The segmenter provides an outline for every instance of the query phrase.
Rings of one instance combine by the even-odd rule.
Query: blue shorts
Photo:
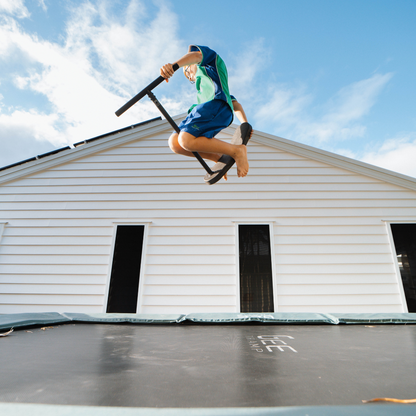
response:
[[[196,137],[200,137],[203,136],[208,138],[212,138],[222,130],[230,125],[233,119],[233,113],[227,103],[222,100],[213,100],[208,102],[195,106],[185,119],[178,126],[180,130],[188,133]]]

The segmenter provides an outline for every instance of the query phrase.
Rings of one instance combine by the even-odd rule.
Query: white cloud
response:
[[[0,163],[0,167],[8,165],[52,150],[65,144],[65,137],[57,130],[53,126],[57,119],[55,115],[38,114],[35,110],[27,111],[20,111],[18,110],[9,115],[0,114],[0,138],[1,144]]]
[[[59,145],[65,144],[65,137],[56,130],[53,126],[58,118],[55,114],[48,115],[39,113],[34,110],[26,111],[17,110],[10,115],[0,114],[0,125],[1,137],[7,141],[13,141],[25,137],[32,137],[38,141],[47,141]]]
[[[24,5],[24,0],[0,0],[0,12],[7,13],[13,15],[18,18],[26,18],[30,16],[30,14],[26,7]]]
[[[109,2],[98,2],[96,6],[90,2],[85,3],[73,11],[73,16],[67,27],[67,34],[66,49],[75,54],[81,61],[90,65],[95,61],[94,74],[105,87],[127,97],[131,92],[142,88],[145,82],[150,82],[158,76],[161,63],[166,63],[184,54],[185,45],[174,36],[178,28],[178,20],[176,15],[162,3],[156,16],[151,22],[144,21],[146,14],[146,3],[136,0],[131,0],[123,16],[118,18],[111,13]],[[84,70],[91,71],[91,67]]]
[[[365,126],[353,124],[358,121],[369,112],[375,103],[377,97],[383,88],[391,78],[393,74],[389,73],[384,75],[376,74],[367,79],[359,81],[341,89],[332,100],[328,103],[328,113],[323,116],[321,122],[317,124],[314,134],[318,137],[320,141],[327,141],[333,138],[339,138],[343,139],[351,137],[360,137],[364,135],[365,131]]]
[[[11,60],[18,54],[25,67],[16,70],[17,75],[12,74],[14,85],[21,90],[43,95],[50,104],[48,109],[25,108],[23,102],[19,109],[2,107],[0,118],[0,140],[9,140],[11,135],[17,140],[30,137],[34,140],[51,143],[56,146],[69,144],[160,115],[155,106],[148,100],[139,103],[118,119],[114,113],[117,109],[159,75],[159,66],[182,55],[187,49],[176,36],[177,16],[161,2],[152,21],[145,14],[146,4],[137,0],[131,0],[123,16],[117,19],[111,12],[112,2],[102,1],[96,2],[86,1],[72,10],[66,28],[64,42],[60,44],[40,39],[36,34],[28,33],[13,19],[6,20],[0,28],[0,59]],[[182,100],[164,100],[167,110],[187,110]],[[19,4],[22,16],[23,2],[2,2],[3,10],[13,4],[16,15]]]
[[[257,109],[256,118],[259,122],[265,124],[273,121],[275,133],[294,140],[319,146],[330,141],[334,142],[351,138],[363,137],[366,131],[365,125],[361,124],[362,118],[367,115],[375,103],[378,96],[392,76],[391,72],[386,74],[376,74],[369,78],[354,83],[343,88],[338,92],[321,108],[314,108],[313,96],[307,92],[306,86],[294,87],[283,85],[275,85],[271,87],[268,95],[269,99]]]
[[[260,38],[252,41],[244,46],[241,53],[233,56],[227,64],[229,75],[229,80],[230,92],[243,102],[253,100],[257,96],[255,84],[262,84],[258,76],[263,68],[267,67],[267,62],[270,56],[270,51],[265,45],[264,39]]]
[[[47,7],[45,3],[45,0],[38,0],[38,4],[43,10],[44,11],[46,12],[47,11]]]
[[[280,129],[286,130],[291,128],[299,122],[302,116],[302,114],[306,112],[308,107],[312,100],[312,96],[306,93],[306,88],[302,86],[296,87],[291,87],[281,84],[277,84],[268,88],[270,89],[267,94],[268,100],[264,105],[259,106],[255,117],[262,123],[272,122],[279,126]]]
[[[380,148],[367,153],[360,157],[362,161],[413,177],[416,177],[416,134],[409,134],[396,138],[387,140]]]

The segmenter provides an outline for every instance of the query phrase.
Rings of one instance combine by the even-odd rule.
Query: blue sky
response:
[[[416,53],[416,1],[412,0],[220,0],[202,1],[99,0],[0,0],[0,166],[4,166],[36,155],[160,115],[147,97],[119,118],[113,112],[156,77],[161,64],[174,61],[186,53],[189,44],[207,45],[217,51],[228,65],[231,91],[242,103],[255,129],[337,153],[416,177]],[[162,85],[154,92],[172,115],[183,113],[194,101],[194,88],[178,73],[169,84]]]

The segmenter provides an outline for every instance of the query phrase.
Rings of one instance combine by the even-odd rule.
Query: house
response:
[[[204,171],[196,160],[172,154],[166,143],[172,128],[165,120],[157,118],[16,164],[0,170],[0,314],[43,311],[96,313],[101,312],[175,313],[210,312],[416,312],[415,276],[416,212],[416,179],[255,130],[249,145],[250,172],[246,178],[237,178],[235,167],[230,171],[229,180],[209,186],[203,182]],[[218,136],[223,139],[230,139],[237,125],[231,125]]]

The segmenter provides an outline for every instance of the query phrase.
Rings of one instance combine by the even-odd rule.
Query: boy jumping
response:
[[[194,157],[193,152],[198,152],[202,158],[221,163],[229,158],[222,155],[227,155],[234,159],[237,165],[237,171],[238,177],[245,177],[249,169],[246,146],[242,144],[238,145],[228,143],[214,138],[218,133],[232,123],[234,110],[241,123],[248,122],[241,104],[229,93],[227,70],[225,64],[216,52],[205,46],[191,45],[187,54],[175,62],[183,69],[186,79],[196,84],[198,104],[194,105],[189,111],[187,118],[179,124],[180,133],[173,133],[169,139],[169,145],[172,151],[178,154]],[[173,64],[168,63],[160,69],[161,76],[168,80],[174,73]],[[223,178],[227,179],[225,174]]]

